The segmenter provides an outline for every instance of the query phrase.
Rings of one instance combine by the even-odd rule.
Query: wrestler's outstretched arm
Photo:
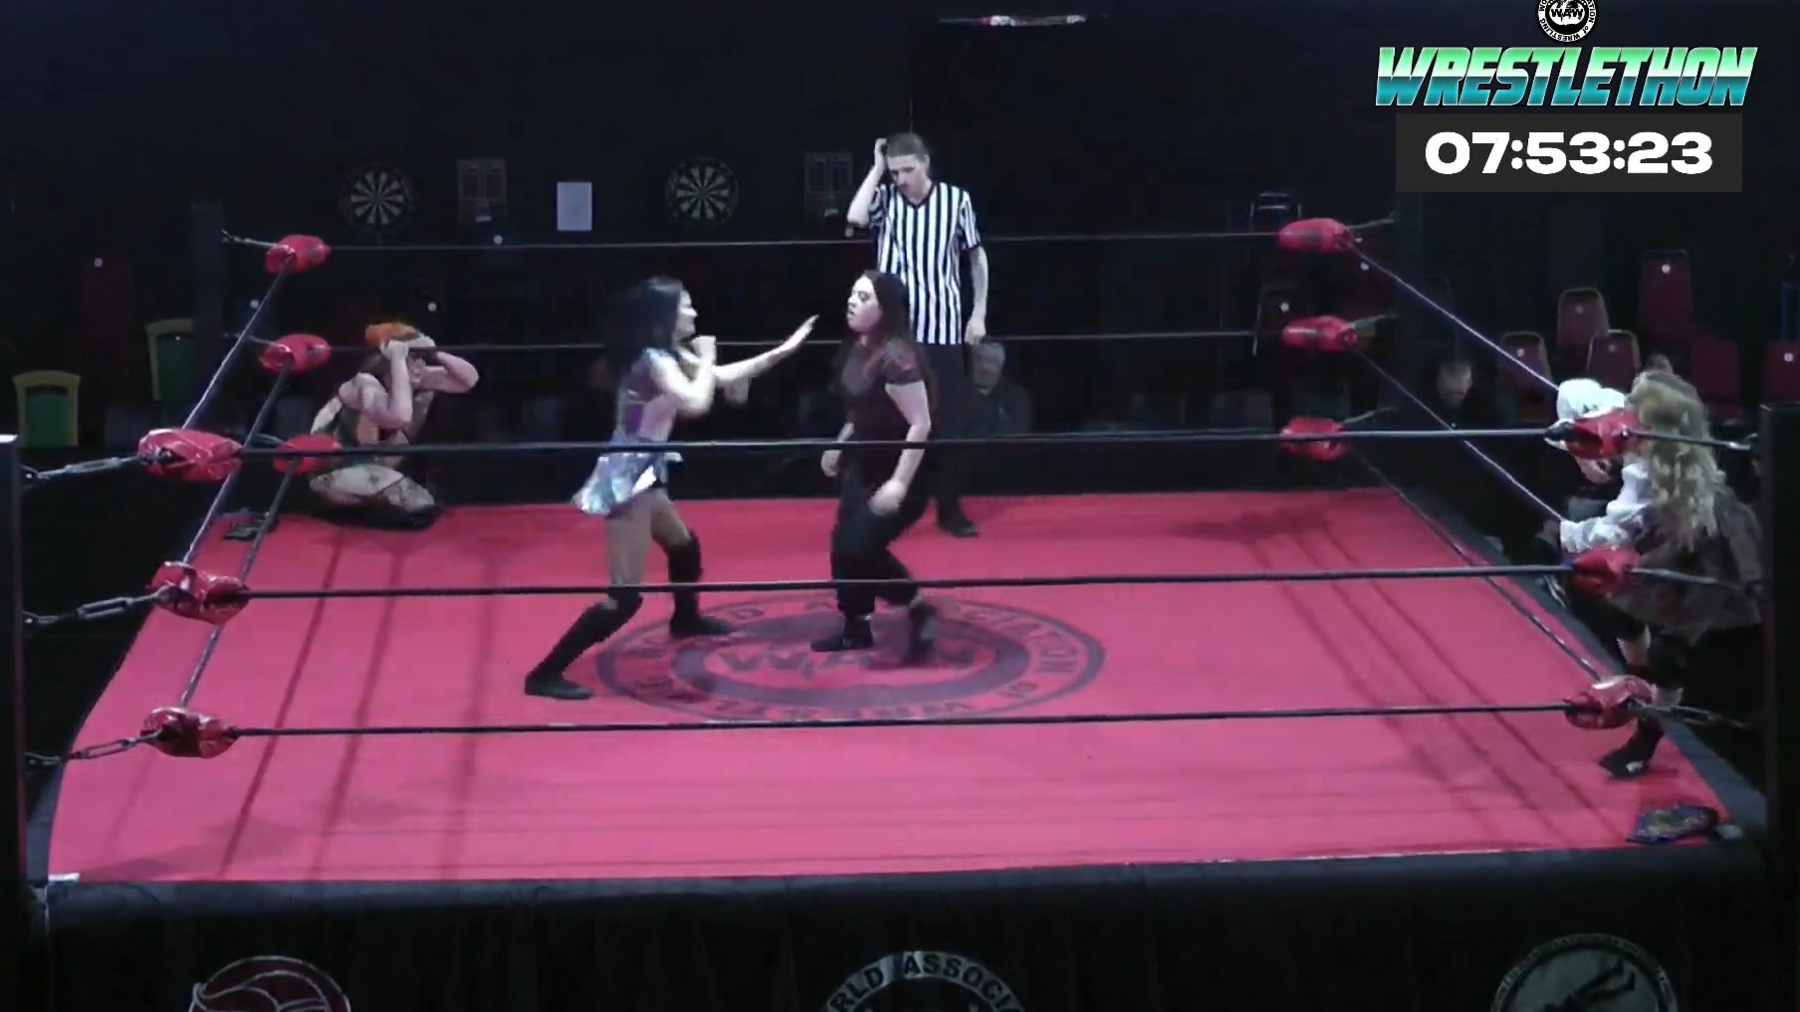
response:
[[[745,360],[719,365],[715,368],[715,381],[722,385],[747,381],[761,375],[793,354],[809,337],[817,321],[816,314],[804,322],[777,347]]]

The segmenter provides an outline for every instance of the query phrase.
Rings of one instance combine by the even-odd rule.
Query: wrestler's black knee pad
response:
[[[642,607],[642,595],[633,591],[609,592],[606,598],[584,610],[576,623],[577,636],[583,643],[592,643],[605,639],[628,623]]]
[[[665,547],[669,579],[670,583],[698,583],[702,575],[702,561],[700,543],[697,536],[690,531],[689,541],[680,546],[671,548]]]
[[[608,595],[612,609],[618,617],[618,621],[622,624],[628,621],[641,609],[643,602],[643,597],[641,593],[636,591],[610,591]]]

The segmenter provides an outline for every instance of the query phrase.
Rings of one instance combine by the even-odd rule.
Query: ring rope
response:
[[[297,477],[297,472],[289,472],[283,475],[265,513],[265,521],[258,526],[235,574],[237,580],[242,581],[247,578],[263,546],[267,535],[274,525],[274,519]],[[185,706],[191,702],[203,675],[208,668],[224,629],[223,625],[216,625],[211,628],[184,683],[176,705]]]
[[[1138,444],[1277,444],[1445,440],[1459,442],[1482,439],[1538,440],[1559,438],[1554,427],[1426,430],[1346,430],[1327,432],[1301,432],[1231,429],[1209,429],[1125,432],[1078,432],[1007,436],[947,438],[923,441],[894,440],[778,439],[685,441],[671,440],[654,444],[605,441],[562,441],[334,446],[329,448],[245,446],[236,451],[239,458],[274,460],[351,457],[476,456],[561,453],[734,452],[789,452],[799,450],[937,449],[1008,446],[1059,446]],[[1722,449],[1748,451],[1747,446],[1712,439],[1703,443]],[[1634,438],[1661,439],[1662,432],[1632,432]]]
[[[1491,583],[1498,578],[1564,576],[1581,572],[1574,565],[1480,565],[1453,543],[1451,544],[1470,565],[1419,569],[1380,569],[1194,574],[1073,575],[1065,577],[950,578],[933,580],[853,579],[642,584],[391,588],[285,588],[258,590],[247,587],[219,597],[221,601],[290,600],[568,596],[599,596],[614,592],[673,593],[682,591],[769,592],[821,591],[849,587],[880,589],[902,586],[929,589],[1119,585],[1177,585],[1346,582],[1359,579],[1384,580],[1482,578]],[[28,625],[34,629],[72,621],[94,621],[125,615],[163,600],[164,592],[93,601],[65,614],[47,616],[27,615]],[[1633,568],[1630,577],[1692,585],[1743,589],[1715,579],[1672,570]],[[247,576],[270,526],[260,526],[235,578],[241,584]],[[277,510],[294,475],[289,472],[270,507]],[[211,646],[203,646],[202,657],[189,681],[194,682],[211,653]],[[1386,485],[1418,514],[1418,508],[1395,485]],[[1533,617],[1541,632],[1550,632]],[[1581,661],[1598,678],[1599,673]]]
[[[262,297],[256,304],[248,321],[235,337],[202,393],[186,417],[181,427],[185,429],[193,429],[221,391],[223,381],[232,370],[271,304],[290,274],[290,261],[285,261],[273,275]]]
[[[432,735],[695,733],[786,730],[796,731],[893,728],[1063,726],[1213,722],[1226,721],[1368,718],[1381,719],[1428,716],[1505,716],[1554,713],[1565,716],[1588,712],[1592,708],[1569,701],[1529,704],[1465,704],[1323,707],[1183,711],[1122,714],[1002,715],[909,718],[899,717],[833,718],[814,720],[713,720],[678,722],[569,722],[468,725],[401,725],[286,727],[253,726],[224,728],[220,737],[227,742],[250,739],[341,737],[398,737]],[[60,756],[27,755],[30,766],[51,769],[64,763],[107,757],[162,740],[164,732],[146,733],[68,751]],[[1687,706],[1644,703],[1633,708],[1634,713],[1695,725],[1752,729],[1746,724],[1711,711]]]
[[[265,514],[266,520],[258,527],[240,563],[235,577],[240,583],[247,578],[262,548],[273,521],[298,475],[297,469],[284,472]],[[220,515],[242,471],[233,471],[224,480],[180,559],[184,563],[192,563],[207,534]],[[215,625],[209,632],[184,683],[176,705],[185,706],[191,701],[216,650],[224,629],[223,625]],[[272,417],[291,372],[291,366],[283,365],[274,376],[270,389],[244,436],[244,443],[256,442]],[[254,328],[246,326],[233,350],[242,345]],[[215,383],[231,364],[229,360],[221,364]],[[288,272],[285,264],[275,277],[276,282]],[[269,299],[265,297],[256,312],[268,305]]]
[[[1364,263],[1463,331],[1473,337],[1509,363],[1514,361],[1514,355],[1498,342],[1482,333],[1477,329],[1441,305],[1390,268],[1377,260],[1359,245],[1351,245],[1346,248]],[[1533,370],[1525,370],[1533,379],[1553,394],[1560,389],[1555,381]]]
[[[865,238],[823,239],[641,241],[586,243],[518,243],[460,244],[454,243],[333,245],[332,250],[339,253],[481,253],[575,251],[601,252],[610,251],[797,248],[808,247],[867,247]],[[1064,234],[983,236],[983,245],[1046,243],[1204,241],[1266,240],[1278,237],[1275,231],[1218,231],[1214,232]],[[1346,226],[1353,233],[1392,225],[1394,218],[1386,217]],[[225,233],[221,240],[227,244],[266,248],[269,244]]]
[[[478,725],[375,725],[367,727],[312,727],[300,728],[248,727],[235,729],[239,738],[370,736],[401,736],[433,734],[677,732],[739,730],[788,730],[968,726],[982,727],[1103,725],[1133,723],[1168,723],[1241,720],[1476,715],[1575,712],[1574,704],[1559,702],[1536,704],[1491,704],[1341,707],[1185,711],[1120,714],[1091,713],[1060,715],[990,715],[936,718],[875,717],[808,720],[769,720],[662,722],[616,722]]]
[[[1343,582],[1357,580],[1428,580],[1491,577],[1525,578],[1569,575],[1578,571],[1571,565],[1498,565],[1472,566],[1148,574],[1112,574],[911,579],[835,579],[673,583],[377,588],[316,588],[246,589],[232,597],[238,600],[302,600],[603,595],[614,593],[671,594],[685,591],[744,593],[817,592],[843,588],[880,589],[911,587],[928,590],[1094,586],[1136,586]],[[1700,586],[1725,586],[1715,579],[1664,569],[1633,569],[1633,577]]]
[[[1253,329],[1223,329],[1219,330],[1182,330],[1077,334],[1025,334],[996,337],[996,343],[1026,343],[1200,340],[1252,340],[1260,335]],[[599,353],[607,346],[601,342],[586,343],[522,344],[454,344],[434,346],[428,351],[460,355],[519,354]],[[763,339],[718,339],[716,345],[723,348],[772,348],[784,343],[782,338]],[[330,352],[335,355],[365,355],[369,352],[364,346],[334,346]],[[252,342],[262,347],[276,343],[267,339],[251,338]],[[806,346],[836,348],[835,344],[818,343]],[[427,349],[416,349],[413,354],[425,355]]]
[[[342,446],[325,449],[294,447],[244,447],[237,455],[246,459],[326,458],[360,456],[469,456],[579,452],[585,453],[706,452],[889,449],[942,449],[967,447],[1106,445],[1138,443],[1155,444],[1195,444],[1302,443],[1391,440],[1544,439],[1549,429],[1475,429],[1440,432],[1397,430],[1349,430],[1325,433],[1292,433],[1253,429],[1197,430],[1126,432],[1089,432],[983,437],[963,437],[921,441],[896,440],[774,439],[658,442],[654,444],[605,441],[556,441],[505,443],[462,443]]]
[[[185,549],[177,558],[181,563],[192,563],[208,532],[222,513],[243,472],[235,469],[224,478]],[[270,391],[252,421],[245,435],[245,442],[255,441],[273,417],[275,407],[289,379],[290,370],[284,366],[274,377]]]
[[[1534,609],[1526,606],[1512,590],[1522,590],[1519,584],[1503,585],[1499,579],[1491,576],[1485,576],[1481,579],[1516,613],[1553,644],[1556,649],[1579,667],[1591,683],[1598,683],[1619,673],[1614,671],[1603,671],[1588,655],[1551,627],[1548,621]],[[1351,453],[1387,490],[1397,497],[1436,538],[1472,568],[1489,564],[1474,555],[1463,539],[1448,529],[1442,520],[1434,516],[1394,481],[1364,453],[1352,447]]]
[[[185,549],[179,557],[180,563],[191,563],[197,555],[208,533],[221,515],[243,471],[239,470],[226,476]],[[175,705],[184,706],[193,698],[200,679],[216,650],[224,629],[221,624],[211,627]],[[275,376],[268,394],[246,433],[246,440],[254,439],[268,423],[291,371],[284,366]],[[241,581],[246,577],[260,550],[266,525],[258,533],[240,563],[236,578]],[[278,496],[284,496],[293,474],[284,474],[278,489]]]
[[[1363,352],[1356,350],[1355,354],[1387,384],[1410,401],[1429,418],[1442,427],[1442,435],[1453,437],[1481,463],[1504,482],[1538,512],[1543,519],[1562,521],[1566,519],[1559,511],[1539,496],[1506,468],[1470,440],[1481,430],[1458,430],[1434,411],[1402,382]]]

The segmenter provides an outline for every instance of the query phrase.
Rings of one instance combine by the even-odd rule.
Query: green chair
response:
[[[79,395],[80,377],[75,374],[53,370],[38,370],[15,375],[13,379],[19,415],[19,430],[23,447],[29,449],[64,449],[77,447],[79,439]]]
[[[192,319],[166,319],[146,325],[151,376],[152,396],[167,420],[170,413],[181,411],[192,395],[198,369],[199,351]]]

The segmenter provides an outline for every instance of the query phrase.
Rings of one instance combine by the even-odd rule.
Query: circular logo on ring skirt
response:
[[[350,1001],[338,984],[323,970],[302,961],[282,956],[260,956],[237,961],[213,974],[206,982],[194,985],[190,1002],[190,1012],[351,1012]]]
[[[1095,639],[1055,618],[1010,607],[981,603],[945,604],[934,656],[919,666],[903,666],[899,657],[908,633],[905,615],[891,610],[875,617],[876,649],[829,654],[813,653],[809,643],[837,631],[842,621],[831,599],[752,601],[708,610],[738,628],[728,637],[672,641],[663,622],[624,635],[598,657],[599,680],[612,690],[650,704],[716,719],[769,720],[922,719],[993,714],[1041,703],[1079,689],[1099,673],[1105,651]]]

